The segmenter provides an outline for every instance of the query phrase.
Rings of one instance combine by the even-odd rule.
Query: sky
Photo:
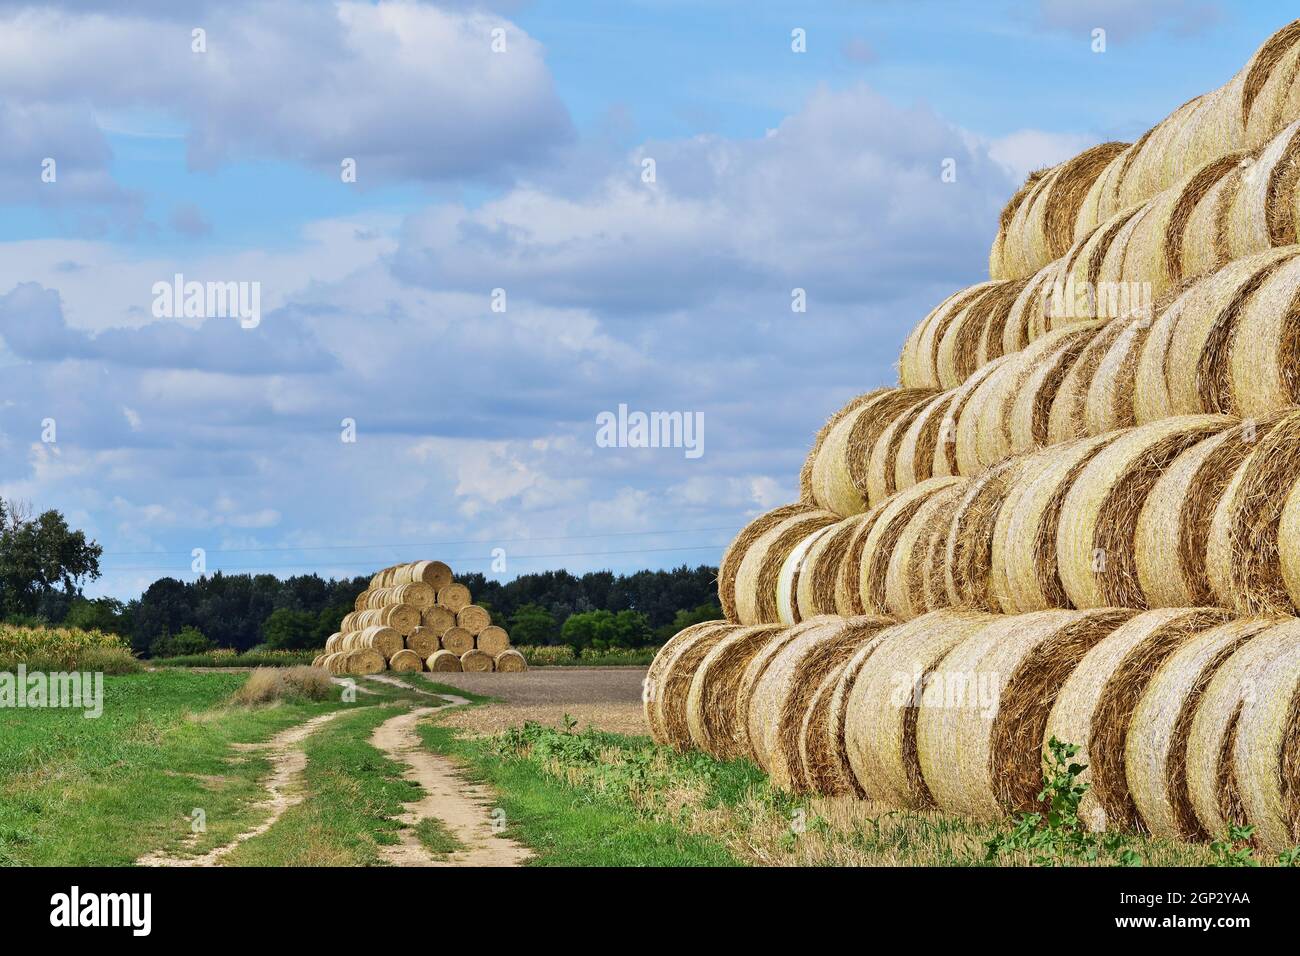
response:
[[[131,598],[164,574],[192,581],[197,548],[205,569],[351,577],[402,560],[434,558],[503,579],[546,569],[623,571],[717,562],[730,538],[754,515],[797,498],[799,468],[818,426],[854,394],[896,382],[896,357],[907,331],[951,291],[984,279],[999,209],[1028,172],[1110,139],[1132,140],[1183,102],[1228,80],[1268,36],[1294,16],[1283,4],[1160,0],[794,3],[685,0],[455,2],[248,2],[244,0],[28,3],[0,0],[0,495],[59,510],[103,546],[102,575],[86,593]],[[698,448],[609,447],[598,423],[626,412],[677,412],[702,426]],[[167,308],[158,288],[184,282],[234,284],[260,299],[256,317],[219,307]],[[1105,53],[1092,51],[1096,27],[1107,31]]]

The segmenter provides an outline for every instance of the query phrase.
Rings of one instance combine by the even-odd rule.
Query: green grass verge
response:
[[[721,843],[644,814],[622,794],[572,786],[549,773],[536,760],[501,753],[493,739],[471,739],[458,735],[453,729],[435,723],[420,725],[422,740],[432,751],[459,759],[466,767],[471,777],[495,787],[506,822],[506,834],[535,851],[531,865],[578,866],[737,866],[737,860]]]
[[[404,811],[403,804],[420,798],[421,788],[401,777],[402,767],[367,742],[377,726],[405,709],[397,704],[380,704],[335,718],[306,741],[303,747],[308,759],[303,781],[308,798],[290,809],[265,833],[239,846],[222,860],[228,866],[372,866],[381,862],[380,846],[396,843],[400,825],[394,818]]]
[[[152,849],[178,849],[192,836],[189,816],[196,807],[205,811],[207,830],[193,843],[196,853],[220,845],[253,822],[250,806],[262,793],[257,781],[268,771],[267,761],[258,754],[233,752],[230,745],[264,740],[279,730],[340,705],[336,703],[296,703],[253,709],[224,707],[244,675],[167,672],[105,677],[104,715],[93,720],[72,709],[0,710],[0,863],[12,865],[125,865]]]

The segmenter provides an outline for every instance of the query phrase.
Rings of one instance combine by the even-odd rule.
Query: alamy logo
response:
[[[150,893],[82,893],[75,884],[68,893],[56,893],[51,898],[50,926],[61,928],[92,927],[130,927],[136,937],[148,936],[151,931],[151,914],[152,902]]]
[[[176,273],[172,282],[158,281],[152,286],[153,300],[152,313],[155,318],[238,318],[242,327],[248,329],[258,327],[261,316],[261,290],[259,281],[242,281],[210,282],[186,281],[183,274]]]
[[[602,410],[596,417],[597,426],[596,445],[603,448],[684,448],[686,459],[699,459],[704,453],[704,421],[702,412],[653,412],[629,411],[627,404],[619,404],[617,413]]]
[[[83,717],[93,720],[103,714],[103,672],[52,672],[30,671],[21,663],[16,672],[0,671],[0,708],[75,708],[83,710]]]

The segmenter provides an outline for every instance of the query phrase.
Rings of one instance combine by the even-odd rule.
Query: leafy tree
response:
[[[715,602],[709,602],[688,610],[679,610],[675,615],[672,622],[655,629],[654,642],[658,644],[664,643],[677,633],[693,625],[710,621],[722,620],[723,616],[720,606]]]
[[[83,630],[97,630],[108,633],[126,634],[128,622],[125,613],[125,607],[121,601],[108,597],[93,599],[78,597],[72,600],[67,614],[63,622],[65,626]]]
[[[198,629],[192,626],[186,626],[174,635],[165,633],[153,641],[149,649],[152,657],[170,657],[203,653],[214,648],[215,644]]]
[[[629,648],[639,646],[649,642],[652,636],[647,616],[637,611],[626,610],[617,612],[603,609],[571,615],[565,622],[561,631],[563,642],[573,647],[575,654],[581,654],[583,649],[607,650],[611,648]]]
[[[86,538],[84,532],[71,530],[65,518],[58,511],[49,510],[32,519],[26,504],[0,501],[0,595],[5,615],[42,614],[59,620],[64,616],[72,599],[80,595],[83,582],[100,577],[99,563],[102,547]]]
[[[537,604],[529,603],[518,609],[510,619],[508,628],[512,643],[523,646],[539,646],[559,643],[560,627],[551,612]]]
[[[283,607],[271,613],[262,626],[261,631],[264,644],[269,648],[275,650],[290,650],[305,649],[314,645],[316,629],[319,622],[318,615],[305,611],[293,610]]]

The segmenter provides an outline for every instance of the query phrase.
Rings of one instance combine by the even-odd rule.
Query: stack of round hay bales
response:
[[[933,807],[988,819],[1036,808],[1045,757],[1056,741],[1077,745],[1088,790],[1082,809],[1087,824],[1185,838],[1221,837],[1229,825],[1253,825],[1259,846],[1282,849],[1300,843],[1300,541],[1300,55],[1299,20],[1273,35],[1228,84],[1185,105],[1131,145],[1106,143],[1030,178],[1004,209],[990,260],[990,280],[951,294],[915,326],[902,346],[897,387],[874,389],[847,402],[818,433],[800,475],[800,501],[754,518],[729,547],[719,568],[719,600],[727,620],[692,627],[664,645],[647,682],[647,717],[655,740],[729,759],[748,756],[788,790],[866,797],[897,807]]]
[[[508,632],[493,623],[488,610],[473,603],[468,587],[453,581],[450,568],[440,561],[421,561],[387,567],[373,575],[370,587],[357,597],[354,611],[344,616],[338,633],[326,640],[325,654],[316,660],[319,667],[343,666],[331,656],[365,647],[379,650],[385,667],[398,671],[428,671],[519,672],[528,669],[525,657],[510,645]],[[367,667],[375,664],[372,656]]]
[[[645,679],[644,707],[652,738],[680,750],[695,746],[722,760],[748,757],[766,770],[775,786],[800,792],[868,798],[890,808],[935,808],[990,821],[1039,806],[1044,761],[1056,741],[1077,744],[1086,791],[1080,815],[1091,828],[1145,832],[1183,839],[1222,837],[1229,825],[1255,826],[1257,845],[1277,852],[1300,844],[1300,792],[1294,774],[1300,762],[1300,618],[1234,618],[1223,608],[1183,608],[1141,612],[1119,607],[1006,615],[944,609],[897,625],[884,618],[822,616],[789,627],[705,622],[677,634],[659,651]]]

